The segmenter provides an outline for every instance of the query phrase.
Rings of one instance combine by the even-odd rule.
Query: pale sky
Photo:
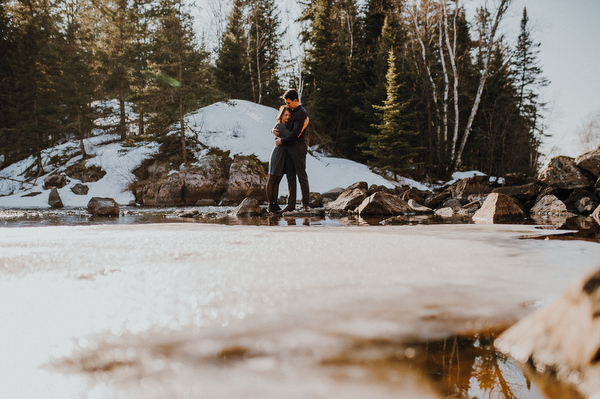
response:
[[[549,156],[561,155],[576,156],[583,152],[579,145],[576,130],[591,113],[600,111],[600,25],[597,21],[600,17],[600,0],[514,0],[507,19],[502,24],[508,40],[512,34],[516,42],[523,9],[526,6],[533,32],[533,39],[541,44],[539,58],[544,74],[552,83],[542,91],[544,101],[548,103],[548,132],[554,136],[547,139],[547,144],[541,150]],[[514,31],[507,29],[514,25]],[[551,151],[552,145],[558,148]]]

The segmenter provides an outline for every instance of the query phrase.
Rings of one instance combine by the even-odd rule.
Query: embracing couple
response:
[[[299,102],[298,92],[293,88],[284,93],[283,98],[286,102],[286,106],[281,106],[277,118],[277,123],[272,132],[275,136],[275,146],[271,154],[269,165],[269,176],[266,189],[269,206],[269,212],[286,212],[295,210],[296,200],[296,176],[300,184],[302,195],[302,204],[304,212],[309,210],[309,186],[306,168],[307,145],[304,132],[309,120],[307,112]],[[288,184],[288,191],[287,206],[282,210],[277,204],[279,184],[285,172]]]

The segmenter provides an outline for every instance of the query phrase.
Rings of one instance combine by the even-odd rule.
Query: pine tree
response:
[[[374,157],[373,165],[381,169],[390,171],[395,174],[399,173],[402,169],[410,165],[418,153],[419,148],[413,146],[417,135],[412,129],[410,113],[408,103],[400,101],[400,90],[401,86],[398,81],[396,60],[392,49],[389,54],[389,65],[386,80],[387,97],[383,105],[372,105],[379,112],[380,123],[373,127],[379,132],[369,137],[369,148],[366,152]]]
[[[244,14],[244,0],[234,0],[233,7],[229,15],[226,29],[221,39],[221,44],[216,62],[215,74],[217,86],[229,99],[233,98],[247,100],[253,100],[248,55],[248,41],[245,29]]]
[[[279,36],[279,29],[280,23],[276,5],[274,0],[256,0],[250,2],[248,42],[248,57],[254,101],[258,103],[273,106],[281,104],[281,87],[279,81],[278,71],[281,54],[281,46]]]
[[[546,78],[542,76],[542,70],[538,63],[538,58],[540,43],[535,43],[531,37],[531,31],[528,24],[529,20],[526,8],[523,8],[523,15],[520,26],[520,33],[514,55],[514,64],[515,84],[517,89],[518,103],[519,111],[526,121],[529,132],[529,139],[530,147],[537,150],[544,135],[544,127],[542,113],[545,108],[545,103],[539,101],[538,89],[546,86],[550,83]],[[534,170],[538,168],[539,154],[532,155],[530,168]]]

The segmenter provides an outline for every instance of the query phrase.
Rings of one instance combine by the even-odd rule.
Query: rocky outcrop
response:
[[[588,172],[592,175],[597,177],[600,176],[600,146],[594,150],[585,153],[577,157],[574,162],[579,168],[584,170]]]
[[[357,182],[344,190],[335,201],[329,202],[326,206],[327,209],[331,211],[339,211],[343,212],[354,211],[367,197],[368,186],[366,182]]]
[[[64,206],[60,196],[56,187],[53,187],[49,195],[48,202],[51,208],[63,208]]]
[[[483,222],[489,222],[494,223],[520,220],[524,219],[526,215],[516,200],[504,194],[498,193],[490,193],[487,197],[480,209],[473,215],[473,220]]]
[[[260,201],[266,201],[266,193],[265,189],[268,178],[268,174],[263,167],[254,157],[240,156],[236,156],[229,169],[229,177],[227,187],[221,201],[222,205],[238,204],[248,197],[256,198]]]
[[[565,156],[559,156],[552,159],[544,170],[539,173],[538,178],[541,181],[550,186],[566,189],[573,189],[588,188],[594,186],[594,180],[583,170],[577,166],[573,158]]]
[[[403,200],[397,196],[383,191],[379,191],[365,199],[358,207],[358,212],[361,216],[372,215],[394,215],[414,213],[406,201]]]
[[[598,270],[572,286],[556,302],[535,312],[517,323],[502,334],[494,343],[497,349],[513,358],[525,367],[531,367],[537,371],[574,385],[585,397],[592,398],[600,391],[600,271]]]
[[[114,199],[110,198],[92,197],[88,203],[87,207],[87,211],[94,216],[119,216],[119,205]]]

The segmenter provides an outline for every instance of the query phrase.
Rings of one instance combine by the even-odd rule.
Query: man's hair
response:
[[[286,91],[283,96],[283,99],[289,99],[293,101],[295,100],[299,100],[298,92],[294,89],[290,89]]]

